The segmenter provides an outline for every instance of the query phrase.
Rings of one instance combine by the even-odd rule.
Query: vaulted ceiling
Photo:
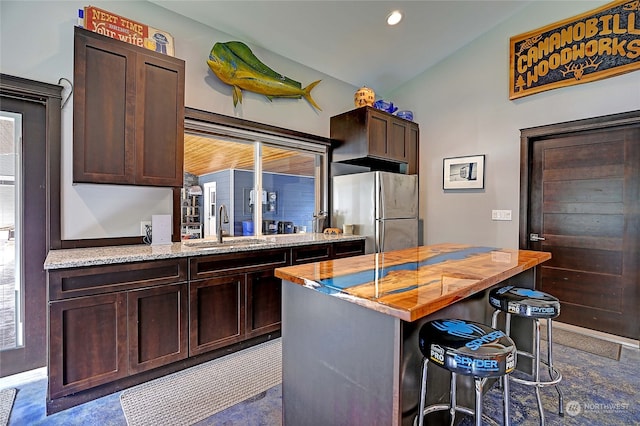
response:
[[[258,46],[357,87],[367,85],[383,96],[424,71],[530,4],[533,0],[511,0],[489,1],[485,0],[407,1],[369,0],[347,1],[320,0],[266,1],[148,0],[158,5],[228,34],[230,38],[211,42],[237,40],[253,46]],[[393,9],[404,12],[404,19],[394,27],[386,26],[386,17]]]
[[[458,0],[436,1],[431,0],[411,1],[362,0],[352,1],[316,0],[263,1],[177,0],[147,0],[162,7],[228,34],[228,38],[211,42],[236,40],[265,49],[357,87],[365,85],[374,89],[381,96],[394,90],[511,16],[535,0],[466,1]],[[185,139],[185,171],[196,174],[202,174],[226,168],[252,168],[253,155],[251,148],[187,135]],[[264,170],[284,173],[313,175],[313,159],[279,150],[265,150]],[[404,18],[399,25],[390,28],[384,21],[392,10],[402,10]]]

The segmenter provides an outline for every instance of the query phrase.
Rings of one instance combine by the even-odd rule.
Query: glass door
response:
[[[20,215],[21,197],[21,141],[22,115],[3,111],[0,114],[0,350],[6,350],[18,348],[24,346],[23,309],[23,286],[20,270],[21,261],[20,257],[21,225]]]

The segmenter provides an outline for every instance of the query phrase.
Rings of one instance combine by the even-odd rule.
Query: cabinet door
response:
[[[245,274],[231,275],[189,282],[190,323],[189,355],[192,356],[238,342],[243,339],[245,323],[245,302]]]
[[[74,75],[74,113],[73,140],[74,182],[134,184],[135,136],[135,117],[133,100],[135,96],[135,71],[136,65],[135,54],[129,48],[123,48],[123,43],[105,38],[98,38],[90,33],[76,28]]]
[[[127,333],[126,294],[122,292],[96,296],[91,296],[50,303],[49,346],[49,398],[57,398],[119,379],[127,375]]]
[[[129,372],[132,374],[158,367],[187,357],[188,349],[188,315],[187,284],[168,285],[127,292],[128,316]]]
[[[367,121],[369,150],[368,154],[384,158],[388,157],[389,124],[389,120],[385,115],[378,113],[371,109],[372,110],[368,110],[368,116]]]
[[[136,152],[135,183],[141,185],[183,187],[184,115],[184,62],[138,53],[135,102],[136,106]]]
[[[281,280],[275,277],[272,268],[271,270],[248,274],[247,279],[247,311],[246,337],[248,338],[278,330],[281,322]]]
[[[390,120],[390,135],[388,143],[388,154],[389,158],[403,162],[406,162],[408,157],[408,143],[409,135],[408,126],[405,121],[398,119]]]

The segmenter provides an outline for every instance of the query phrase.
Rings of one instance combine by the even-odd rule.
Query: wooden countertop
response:
[[[550,259],[552,254],[546,252],[473,246],[447,243],[373,254],[275,269],[275,276],[310,289],[347,300],[359,305],[408,321],[415,321],[477,292],[481,291]]]

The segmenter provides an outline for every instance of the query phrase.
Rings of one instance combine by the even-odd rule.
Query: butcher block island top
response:
[[[280,268],[275,269],[276,277],[371,309],[410,322],[424,317],[469,296],[492,286],[550,259],[552,254],[545,252],[473,246],[458,244],[445,243],[393,251]]]

